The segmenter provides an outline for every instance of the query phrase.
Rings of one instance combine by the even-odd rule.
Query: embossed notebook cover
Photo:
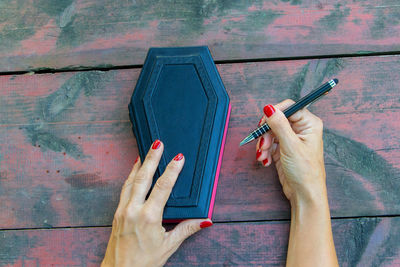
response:
[[[140,156],[143,161],[153,141],[159,138],[164,144],[164,152],[153,180],[153,184],[164,171],[169,161],[178,153],[183,153],[185,157],[185,164],[165,208],[163,217],[164,221],[179,220],[190,218],[211,218],[227,129],[228,125],[230,110],[229,98],[213,61],[208,46],[198,47],[150,48],[129,105],[130,116],[137,141]]]

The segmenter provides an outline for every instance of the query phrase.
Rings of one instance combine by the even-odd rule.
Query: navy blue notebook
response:
[[[134,133],[136,137],[141,160],[143,161],[152,143],[157,139],[161,140],[164,144],[164,152],[153,180],[153,186],[157,179],[164,171],[168,163],[177,153],[183,153],[185,157],[185,164],[174,187],[163,213],[164,221],[177,221],[189,218],[211,218],[214,202],[226,133],[229,119],[230,109],[229,98],[212,58],[208,46],[198,47],[150,48],[129,105],[129,111]]]

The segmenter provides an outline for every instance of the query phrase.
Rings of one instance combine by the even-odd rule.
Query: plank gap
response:
[[[95,225],[93,226],[71,226],[49,227],[45,227],[23,228],[8,228],[0,229],[0,232],[4,231],[16,231],[39,230],[47,230],[78,229],[101,228],[109,228],[113,225]],[[237,224],[244,223],[242,224],[255,223],[261,223],[266,222],[264,223],[279,222],[290,222],[290,219],[269,219],[265,220],[261,220],[241,221],[216,221],[212,223],[217,224]],[[366,216],[337,217],[331,217],[331,221],[338,220],[347,220],[360,219],[383,218],[400,218],[400,214],[393,214],[391,215]],[[165,224],[169,230],[171,227],[170,226],[175,224]]]
[[[214,60],[215,64],[219,64],[221,65],[225,64],[246,63],[264,62],[287,61],[307,60],[318,59],[343,58],[372,57],[379,56],[393,56],[400,55],[400,51],[395,51],[377,52],[363,51],[356,54],[342,54],[320,55],[305,56],[285,57],[266,58],[244,59]],[[129,69],[138,69],[143,67],[143,64],[136,64],[132,65],[127,65],[111,66],[107,65],[107,67],[97,66],[81,66],[69,67],[58,69],[49,68],[29,69],[25,71],[6,71],[0,72],[0,76],[22,75],[45,74],[51,74],[67,72],[74,72],[81,71],[79,72],[100,71],[107,71]]]

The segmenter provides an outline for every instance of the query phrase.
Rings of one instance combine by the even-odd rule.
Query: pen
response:
[[[332,88],[338,84],[338,79],[333,79],[322,85],[308,94],[292,105],[284,111],[284,115],[288,118],[295,113],[301,109],[311,104],[325,94],[327,94]],[[256,139],[271,129],[266,122],[253,131],[245,138],[241,141],[239,146],[246,144]]]

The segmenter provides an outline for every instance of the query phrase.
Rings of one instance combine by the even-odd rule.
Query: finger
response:
[[[256,146],[256,151],[260,149],[263,150],[267,150],[271,144],[272,142],[272,133],[270,132],[268,132],[264,134],[258,139]],[[262,125],[262,124],[266,123],[266,116],[264,115],[260,120],[258,124],[258,126]]]
[[[298,120],[294,122],[292,126],[293,130],[297,133],[306,134],[315,134],[322,135],[322,132],[323,124],[321,119],[306,109],[304,109],[298,114],[296,114],[296,118],[294,118]]]
[[[291,123],[295,124],[311,116],[311,117],[316,116],[312,114],[307,108],[303,108],[292,115],[289,119]]]
[[[124,207],[125,207],[129,200],[131,195],[131,191],[134,177],[139,169],[141,165],[140,158],[141,157],[137,156],[133,167],[129,175],[122,188],[120,197],[120,201],[119,206]]]
[[[272,138],[272,134],[269,132],[267,132],[260,137],[256,147],[257,150],[260,149],[264,150],[268,148],[270,144]],[[267,116],[263,115],[259,122],[258,127],[261,125],[266,123],[266,117]]]
[[[318,117],[312,113],[306,108],[304,108],[291,115],[288,119],[291,124],[292,128],[295,129],[295,133],[296,132],[300,131],[299,127],[303,127],[304,127],[304,123],[300,122],[307,122],[318,123]],[[287,99],[274,106],[282,111],[283,111],[295,103],[292,99]],[[298,125],[301,123],[301,125],[302,126]]]
[[[279,146],[278,143],[275,142],[275,138],[274,137],[271,145],[268,150],[269,151],[267,160],[265,160],[262,162],[265,167],[267,167],[271,165],[275,154],[276,154],[277,147]]]
[[[287,109],[296,102],[291,99],[287,99],[275,105],[275,107],[281,110],[281,111],[285,111]],[[289,122],[294,123],[298,121],[304,116],[304,112],[305,110],[309,112],[306,108],[303,108],[292,115],[288,118]]]
[[[272,143],[273,139],[272,133],[270,132],[268,132],[264,134],[258,139],[260,139],[258,144],[257,149],[266,150],[268,150]]]
[[[273,161],[276,162],[280,160],[280,145],[276,143],[274,143],[274,144],[271,148],[271,150],[273,150],[271,154],[272,156]]]
[[[209,219],[189,219],[191,220],[187,220],[183,221],[176,226],[173,230],[167,233],[168,235],[168,242],[169,240],[171,246],[174,247],[179,247],[183,241],[189,237],[203,228],[209,227],[213,225],[211,220]]]
[[[183,167],[184,163],[184,156],[180,153],[175,156],[173,160],[169,163],[166,169],[162,175],[158,179],[154,186],[150,195],[147,201],[146,205],[148,205],[150,209],[154,210],[158,210],[162,214],[164,207],[169,197],[173,187]]]
[[[256,146],[256,150],[260,149],[263,150],[268,150],[271,145],[273,142],[273,133],[270,131],[268,131],[268,132],[262,135],[259,139]],[[280,110],[284,110],[285,109],[294,103],[294,101],[290,99],[287,99],[276,105]],[[259,126],[266,123],[266,118],[268,118],[264,115],[265,116],[262,116],[258,124],[258,126]]]
[[[273,142],[270,148],[269,149],[269,150],[272,156],[273,155],[276,153],[276,152],[279,145],[278,143]]]
[[[258,138],[256,146],[256,151],[262,147],[264,143],[266,135],[265,137],[264,135],[259,138]],[[258,124],[258,128],[259,127],[263,124],[265,124],[265,116],[266,115],[262,116]]]
[[[272,156],[269,150],[268,150],[266,154],[266,155],[265,159],[261,161],[261,162],[264,167],[268,167],[272,162]]]
[[[265,123],[266,117],[264,116],[262,116],[258,124],[258,127]]]
[[[269,151],[268,150],[264,150],[258,149],[256,152],[256,160],[261,162],[267,158],[268,158]]]
[[[291,127],[288,120],[280,109],[276,109],[271,105],[266,105],[264,108],[264,112],[267,117],[267,122],[275,136],[277,136],[281,145],[287,149],[288,149],[299,142],[299,139]]]
[[[148,152],[144,161],[141,167],[137,172],[133,179],[132,192],[130,202],[134,204],[143,203],[152,183],[152,179],[157,168],[162,154],[164,146],[160,140],[155,140]]]
[[[125,182],[123,187],[125,187],[131,185],[132,185],[133,181],[134,178],[141,165],[141,163],[140,156],[136,156],[138,157],[136,158],[134,164],[130,173],[128,176],[127,180]]]
[[[276,108],[277,108],[282,111],[286,110],[288,108],[296,102],[291,99],[285,99],[285,100],[273,106]]]
[[[257,152],[260,148],[260,143],[261,139],[260,137],[257,141],[256,148],[256,150]]]

